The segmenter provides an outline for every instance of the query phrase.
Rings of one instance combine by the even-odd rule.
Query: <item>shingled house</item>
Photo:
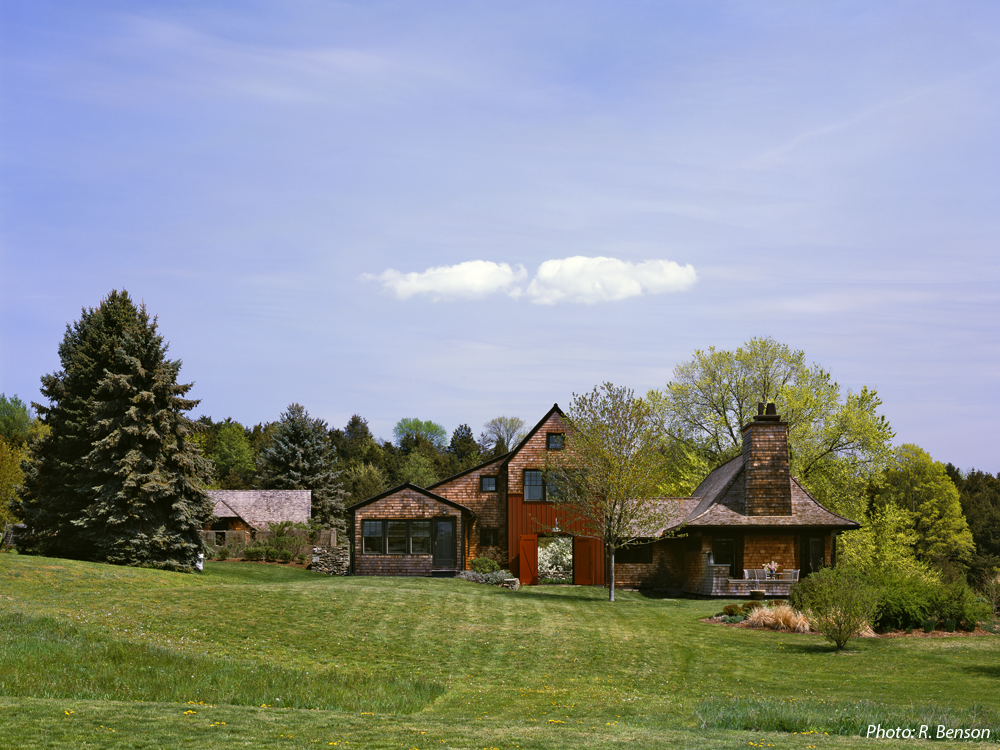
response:
[[[268,524],[289,521],[296,523],[307,523],[311,515],[311,490],[208,490],[207,494],[213,503],[213,513],[215,519],[209,530],[218,531],[242,530],[247,531],[263,530],[268,528]]]
[[[649,588],[706,596],[733,596],[761,587],[772,593],[787,593],[790,579],[759,582],[743,575],[773,560],[785,571],[798,570],[803,575],[836,562],[836,533],[860,527],[857,523],[828,511],[789,474],[786,425],[770,405],[743,429],[743,453],[710,473],[689,498],[660,498],[675,518],[656,541],[617,553],[614,578],[622,586]],[[489,550],[508,560],[510,570],[526,584],[538,583],[537,556],[539,535],[573,536],[573,523],[559,504],[548,500],[543,476],[548,456],[563,449],[569,427],[556,404],[511,452],[425,488],[406,484],[349,506],[354,573],[361,575],[452,575],[466,567],[469,560]],[[600,541],[576,536],[573,540],[573,579],[576,584],[604,584],[607,577],[606,554]]]

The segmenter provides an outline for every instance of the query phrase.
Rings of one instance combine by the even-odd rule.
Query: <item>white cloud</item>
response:
[[[404,300],[419,294],[430,294],[434,301],[453,299],[479,299],[498,292],[504,292],[515,298],[523,295],[536,304],[555,304],[561,302],[595,303],[622,300],[630,297],[687,290],[698,279],[695,270],[690,264],[682,266],[670,260],[648,260],[637,264],[613,258],[575,256],[543,262],[526,290],[517,285],[528,277],[524,266],[480,260],[433,268],[421,272],[403,273],[391,268],[378,275],[364,273],[362,278],[381,282],[384,289]]]
[[[522,291],[514,285],[527,279],[527,272],[522,265],[511,266],[505,263],[478,260],[462,262],[456,265],[431,268],[421,273],[403,273],[391,268],[378,275],[364,274],[363,278],[380,281],[384,289],[392,292],[402,300],[420,294],[430,294],[435,301],[449,299],[478,299],[497,292],[506,292],[516,297]]]
[[[539,304],[555,304],[559,302],[580,302],[588,304],[620,300],[635,296],[682,291],[693,285],[697,278],[695,270],[690,264],[683,266],[668,260],[648,260],[637,264],[613,258],[574,256],[568,258],[544,261],[526,291],[526,297]]]

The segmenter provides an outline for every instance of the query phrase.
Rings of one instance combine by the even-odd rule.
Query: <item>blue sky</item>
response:
[[[252,424],[273,419],[293,400],[337,427],[359,412],[383,438],[401,416],[473,427],[503,413],[534,422],[552,405],[607,379],[642,391],[667,384],[674,367],[702,347],[733,348],[755,336],[773,336],[822,365],[846,388],[875,387],[900,441],[918,443],[939,460],[996,472],[1000,463],[992,436],[1000,420],[1000,252],[1000,6],[986,2],[418,2],[33,2],[0,5],[0,390],[37,401],[40,375],[58,368],[57,347],[67,324],[116,288],[125,288],[154,313],[202,413]]]

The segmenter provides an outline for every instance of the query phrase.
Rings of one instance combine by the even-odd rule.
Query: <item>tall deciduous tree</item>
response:
[[[408,445],[412,446],[417,441],[422,439],[431,443],[437,451],[444,451],[447,445],[447,433],[444,427],[430,420],[421,420],[417,418],[402,418],[396,424],[393,431],[394,439],[397,446],[405,450]]]
[[[293,402],[281,415],[279,421],[271,426],[269,443],[260,451],[265,483],[271,489],[306,489],[312,491],[312,517],[323,526],[343,531],[345,527],[344,512],[345,507],[344,494],[335,465],[335,451],[328,438],[328,427],[324,420],[311,418],[303,406]]]
[[[253,450],[243,425],[227,420],[216,428],[215,436],[209,456],[214,463],[217,480],[229,489],[246,489],[255,470]]]
[[[506,454],[516,446],[526,435],[524,420],[518,417],[501,416],[490,420],[485,424],[479,440],[480,450],[484,459],[494,458]]]
[[[804,351],[795,350],[770,338],[755,338],[733,351],[710,349],[696,351],[693,359],[675,367],[674,378],[663,391],[649,394],[660,412],[669,442],[680,442],[685,449],[703,457],[712,468],[739,454],[742,443],[741,427],[753,418],[758,402],[774,402],[787,425],[791,470],[825,505],[849,517],[860,518],[866,511],[865,495],[869,484],[877,481],[890,460],[893,432],[887,420],[878,412],[881,402],[876,392],[863,386],[859,392],[842,394],[841,388],[820,365],[806,363]]]
[[[15,512],[17,501],[17,494],[22,484],[24,478],[21,464],[26,455],[25,449],[9,442],[0,435],[0,534],[7,524],[20,521]]]
[[[9,445],[22,446],[28,441],[32,425],[32,416],[27,405],[15,395],[9,398],[4,394],[0,392],[0,437],[6,440]]]
[[[916,536],[914,547],[919,558],[939,565],[945,562],[964,564],[970,562],[975,550],[975,545],[961,506],[958,489],[948,475],[944,464],[933,460],[929,454],[917,445],[905,444],[896,449],[893,465],[885,472],[885,481],[876,497],[876,503],[882,505],[891,504],[907,513],[911,520],[911,526]]]
[[[95,309],[84,309],[80,320],[68,327],[59,351],[62,370],[43,377],[42,394],[50,401],[48,406],[35,405],[51,432],[36,446],[19,511],[30,529],[29,549],[51,555],[181,570],[192,570],[202,546],[198,531],[211,517],[211,505],[201,486],[211,468],[190,438],[192,422],[183,415],[199,402],[183,398],[193,385],[177,383],[181,362],[166,359],[167,347],[143,305],[137,309],[126,291],[114,291]]]
[[[588,394],[575,395],[565,417],[570,426],[566,439],[566,449],[557,453],[546,471],[546,482],[553,487],[552,496],[565,506],[567,523],[573,522],[576,535],[602,539],[610,559],[610,602],[615,600],[614,560],[616,551],[658,537],[678,510],[675,503],[656,499],[658,488],[664,483],[666,466],[660,451],[662,435],[656,412],[647,400],[635,397],[632,390],[605,383]]]

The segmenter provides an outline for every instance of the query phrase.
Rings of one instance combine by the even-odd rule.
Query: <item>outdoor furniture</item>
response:
[[[781,580],[786,581],[790,581],[797,582],[799,579],[799,575],[800,569],[786,569],[781,572]]]

